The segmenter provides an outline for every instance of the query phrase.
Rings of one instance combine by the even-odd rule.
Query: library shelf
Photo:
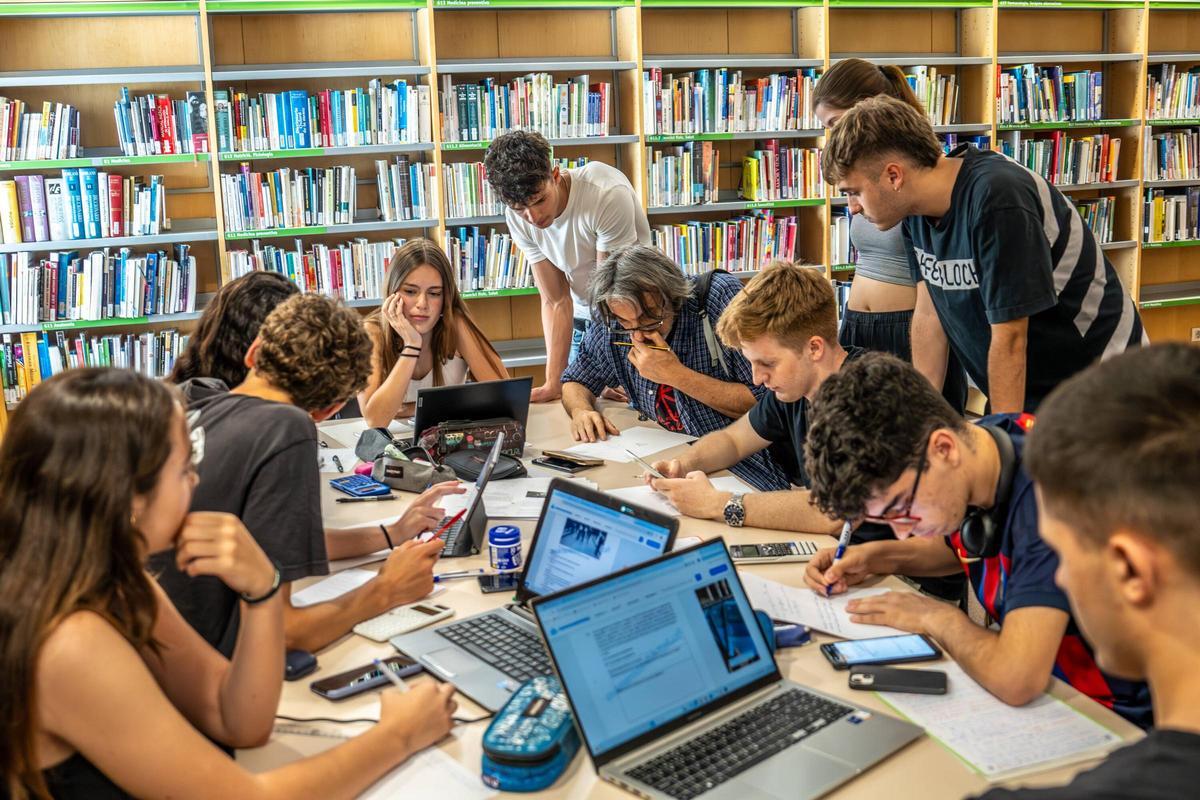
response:
[[[437,64],[437,71],[439,75],[490,73],[566,72],[571,71],[585,72],[633,70],[637,68],[636,61],[601,58],[562,58],[541,60],[517,59],[464,59],[440,60]]]
[[[1200,246],[1200,239],[1187,239],[1180,240],[1157,242],[1141,242],[1142,249],[1157,249],[1176,248]]]
[[[274,160],[319,157],[364,155],[430,151],[434,149],[433,142],[424,142],[336,147],[320,147],[293,149],[220,152],[218,157],[221,162],[233,162],[276,159]]]
[[[557,147],[632,144],[638,143],[639,136],[631,134],[611,134],[606,136],[575,137],[567,138],[551,138],[547,140],[550,145]],[[491,140],[480,140],[476,141],[442,141],[441,146],[441,151],[480,150],[486,150],[491,143]]]
[[[1149,4],[1150,10],[1200,10],[1200,2],[1196,2],[1188,0],[1150,0]]]
[[[202,64],[153,67],[130,67],[29,71],[14,71],[0,72],[0,87],[101,85],[122,84],[204,83],[205,75]]]
[[[991,56],[965,56],[949,53],[935,53],[921,54],[903,53],[891,54],[847,52],[830,54],[830,64],[852,58],[859,58],[877,65],[914,66],[930,65],[935,66],[990,66],[992,62]]]
[[[207,0],[206,11],[211,14],[234,14],[293,13],[334,13],[364,11],[394,11],[423,9],[427,7],[425,0]]]
[[[1035,9],[1069,10],[1073,9],[1105,11],[1123,9],[1140,9],[1144,8],[1142,0],[999,0],[999,9],[1020,9],[1024,10]]]
[[[836,207],[844,207],[848,205],[848,201],[846,197],[842,196],[838,196],[834,197],[830,197],[829,200],[830,205]]]
[[[224,236],[226,241],[248,240],[262,238],[275,238],[293,236],[334,235],[371,232],[380,232],[407,229],[424,229],[436,227],[439,221],[435,218],[388,221],[377,220],[361,221],[349,224],[308,226],[248,231],[225,231]]]
[[[536,295],[540,292],[536,287],[519,287],[515,288],[493,289],[462,290],[462,297],[467,300]]]
[[[797,58],[791,55],[768,56],[746,55],[716,56],[703,54],[689,55],[655,56],[643,59],[643,68],[659,68],[665,70],[716,69],[720,68],[741,69],[789,69],[820,68],[824,66],[823,58]]]
[[[213,82],[306,79],[319,78],[412,76],[424,76],[430,73],[430,67],[411,60],[380,60],[375,61],[319,62],[239,65],[222,65],[213,67]]]
[[[1111,189],[1120,189],[1135,188],[1139,186],[1139,181],[1135,179],[1124,179],[1122,180],[1108,181],[1074,184],[1053,184],[1063,194],[1076,192]]]
[[[0,253],[39,252],[55,250],[90,250],[109,247],[154,247],[162,245],[200,241],[217,241],[217,232],[214,219],[179,219],[173,221],[171,230],[161,234],[149,236],[107,237],[75,240],[11,243],[0,244]]]
[[[1103,119],[1101,120],[1083,120],[1052,122],[1024,123],[1002,123],[997,125],[998,131],[1026,131],[1086,128],[1129,127],[1139,125],[1140,121],[1136,119]]]
[[[210,153],[133,156],[122,155],[119,147],[83,149],[84,155],[75,158],[35,160],[0,161],[0,172],[27,170],[37,170],[94,166],[132,166],[186,163],[207,164],[210,158]]]
[[[51,0],[47,2],[20,2],[0,4],[0,17],[68,17],[91,16],[147,16],[196,15],[199,11],[199,0],[143,0],[139,2],[61,2],[57,0]]]
[[[631,7],[635,5],[634,0],[433,0],[433,8],[438,9],[540,9],[548,10],[563,9],[597,9]]]
[[[380,298],[356,298],[358,299],[344,300],[343,302],[347,307],[356,308],[372,308],[380,305],[381,301]]]
[[[538,366],[546,362],[545,344],[543,338],[527,338],[492,342],[506,367]]]
[[[1099,244],[1102,251],[1107,251],[1129,249],[1137,248],[1138,242],[1134,240],[1117,240]]]
[[[961,133],[990,133],[991,127],[989,123],[979,123],[956,123],[940,125],[932,125],[936,134]]]
[[[27,324],[0,325],[0,334],[87,329],[105,327],[128,326],[193,321],[202,316],[200,311],[174,314],[141,316],[137,317],[113,317],[94,320],[58,320]]]
[[[1139,305],[1141,309],[1151,309],[1190,305],[1200,305],[1200,280],[1181,283],[1150,285],[1143,285],[1140,292]]]
[[[1050,63],[1059,64],[1137,62],[1142,60],[1142,55],[1137,53],[1008,53],[998,56],[996,60],[999,65],[1004,66],[1032,63]]]
[[[732,198],[718,201],[713,203],[675,206],[653,206],[647,209],[647,215],[679,214],[766,209],[779,209],[809,207],[820,207],[825,205],[825,197],[754,201],[737,198]]]
[[[453,227],[485,225],[490,224],[504,224],[507,218],[502,214],[498,215],[487,215],[464,217],[446,217],[445,224],[447,228]]]
[[[647,134],[645,138],[647,143],[680,143],[692,141],[721,141],[792,138],[814,138],[824,136],[826,131],[822,128],[815,129],[766,130],[754,131],[669,134]]]
[[[1147,180],[1142,183],[1145,188],[1179,188],[1191,186],[1200,185],[1200,178],[1193,178],[1191,179],[1177,179]]]
[[[1158,64],[1180,62],[1200,61],[1200,52],[1163,52],[1149,54],[1147,57],[1147,64]]]

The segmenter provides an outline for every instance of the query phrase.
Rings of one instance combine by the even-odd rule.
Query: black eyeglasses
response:
[[[870,522],[884,524],[895,523],[903,525],[914,525],[922,521],[921,517],[911,515],[911,511],[927,461],[927,450],[929,441],[927,437],[923,443],[916,468],[916,476],[913,487],[903,508],[888,512],[880,516],[864,515],[863,520]]]
[[[652,333],[660,330],[666,320],[666,311],[667,305],[664,301],[660,306],[656,316],[644,312],[639,318],[639,324],[628,327],[612,313],[606,302],[603,307],[605,320],[612,331],[616,333],[629,334],[636,332],[645,333]],[[652,319],[654,322],[644,323],[640,322],[642,318]]]

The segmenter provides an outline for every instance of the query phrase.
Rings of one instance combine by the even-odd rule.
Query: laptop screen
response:
[[[752,682],[775,673],[775,664],[722,541],[715,540],[559,597],[542,600],[535,605],[538,620],[593,756],[598,757],[656,728],[660,728]]]
[[[581,584],[661,555],[665,552],[671,533],[670,528],[612,509],[567,491],[557,490],[551,492],[543,511],[535,545],[531,549],[523,587],[527,593],[545,595]]]

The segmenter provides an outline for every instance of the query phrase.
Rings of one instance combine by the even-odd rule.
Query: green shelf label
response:
[[[856,265],[851,263],[852,264],[838,264],[832,266],[832,272],[844,272],[853,271],[856,269]]]
[[[1150,4],[1150,8],[1154,10],[1200,10],[1200,2],[1194,2],[1191,0],[1151,0]]]
[[[109,318],[97,320],[59,320],[42,323],[40,327],[42,331],[49,331],[98,327],[104,327],[124,325],[136,325],[147,324],[150,320],[145,316],[127,318]]]
[[[819,7],[823,4],[817,0],[643,0],[642,7],[793,7]]]
[[[695,134],[665,134],[647,135],[646,140],[653,143],[669,143],[695,141],[725,141],[734,139],[732,133],[699,133]]]
[[[150,165],[172,163],[201,163],[209,161],[209,154],[184,154],[174,155],[86,157],[70,159],[33,160],[0,162],[0,171],[7,171],[25,169],[43,169],[90,166]]]
[[[1148,120],[1148,124],[1152,126],[1173,126],[1196,125],[1200,125],[1200,119],[1190,118],[1171,118],[1167,119],[1156,119]]]
[[[263,159],[295,158],[321,156],[325,153],[325,148],[301,148],[301,149],[224,152],[219,153],[219,161],[235,161]]]
[[[383,11],[425,8],[427,4],[422,0],[208,0],[207,11],[214,13],[226,13],[243,12],[250,13],[276,11],[336,11],[375,10]]]
[[[825,198],[803,198],[801,199],[793,199],[758,201],[749,201],[745,203],[745,209],[787,208],[790,207],[808,207],[825,205]]]
[[[1055,8],[1078,9],[1105,10],[1116,8],[1143,8],[1143,3],[1138,0],[1000,0],[999,7],[1004,8]]]
[[[290,236],[319,235],[330,232],[326,226],[309,226],[292,228],[248,231],[226,232],[225,236],[226,240],[244,240],[248,239]]]
[[[121,14],[143,14],[154,15],[180,13],[194,13],[199,11],[199,3],[194,0],[159,0],[155,2],[37,2],[0,4],[0,16],[11,15],[17,16],[34,15],[98,15]]]
[[[435,8],[540,8],[568,8],[595,7],[600,8],[629,7],[635,5],[634,0],[433,0]]]
[[[990,8],[992,4],[990,0],[902,0],[898,2],[893,2],[889,0],[830,0],[830,7],[847,7],[851,8],[860,7],[918,8],[962,8],[985,7]]]
[[[489,139],[484,141],[465,141],[443,142],[442,147],[443,151],[453,151],[468,150],[485,149],[491,144]]]
[[[1001,131],[1044,130],[1050,130],[1070,128],[1124,127],[1138,125],[1139,121],[1135,119],[1109,119],[1105,120],[1077,121],[999,124],[997,129]]]
[[[477,299],[486,299],[504,297],[536,295],[539,290],[535,287],[521,287],[523,288],[486,290],[478,290],[466,291],[462,293],[463,298],[468,300]]]
[[[1192,297],[1177,298],[1139,302],[1140,309],[1152,309],[1194,305],[1200,305],[1200,296],[1190,296]]]
[[[1200,246],[1200,239],[1183,240],[1160,242],[1144,242],[1142,245],[1144,249],[1159,249],[1185,247]]]

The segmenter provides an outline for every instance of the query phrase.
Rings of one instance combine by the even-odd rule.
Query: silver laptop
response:
[[[924,733],[918,726],[812,691],[782,678],[722,540],[716,539],[533,602],[533,608],[591,757],[601,777],[645,797],[690,799],[813,798],[823,795],[918,738]]]
[[[492,712],[502,707],[521,684],[530,677],[553,673],[528,603],[532,598],[577,585],[662,555],[672,547],[679,520],[636,506],[569,481],[552,480],[517,586],[517,603],[441,626],[395,637],[389,641],[399,650]]]

